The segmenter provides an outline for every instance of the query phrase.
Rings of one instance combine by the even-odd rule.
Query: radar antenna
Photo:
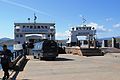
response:
[[[35,13],[34,14],[34,23],[36,23],[36,21],[37,17]]]
[[[81,19],[82,17],[82,22],[83,26],[87,26],[85,25],[86,21],[87,21],[83,15],[80,15]]]

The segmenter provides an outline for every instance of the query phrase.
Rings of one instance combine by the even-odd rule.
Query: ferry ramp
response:
[[[69,54],[60,54],[56,60],[54,61],[45,61],[43,60],[41,61],[37,59],[33,59],[33,57],[31,56],[27,56],[28,60],[29,59],[26,65],[23,70],[24,71],[17,71],[13,72],[13,73],[10,77],[12,78],[14,75],[15,79],[16,80],[120,80],[120,76],[119,78],[120,72],[120,59],[119,57],[103,56],[88,57],[75,55]],[[3,74],[1,70],[0,72],[0,76],[1,78]]]

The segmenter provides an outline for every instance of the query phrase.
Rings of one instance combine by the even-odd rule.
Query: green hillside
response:
[[[4,44],[9,45],[7,46],[12,45],[14,44],[14,40],[12,39],[10,40],[4,41],[0,40],[0,46],[2,46]]]

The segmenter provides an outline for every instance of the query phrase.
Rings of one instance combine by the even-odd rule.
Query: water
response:
[[[13,52],[13,46],[8,46],[8,49],[12,51],[10,52]],[[0,52],[2,50],[2,46],[0,46]]]
[[[12,51],[10,52],[13,52],[13,46],[8,46],[8,49]],[[2,50],[2,46],[0,46],[0,52]],[[1,63],[0,65],[0,71],[1,69]]]

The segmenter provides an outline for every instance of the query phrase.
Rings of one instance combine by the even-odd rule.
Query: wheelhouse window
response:
[[[16,37],[19,37],[18,33],[17,35],[16,33]]]
[[[32,27],[34,26],[30,26],[30,29],[34,28]]]
[[[16,29],[17,32],[21,31],[19,30],[21,29]]]
[[[25,28],[25,26],[22,27]]]
[[[22,33],[20,36],[21,37],[23,37]]]
[[[50,35],[47,36],[50,37]]]
[[[44,28],[44,26],[41,26],[41,28]]]
[[[38,26],[38,29],[40,29],[40,26]]]
[[[36,26],[34,26],[34,29],[36,29]]]
[[[26,27],[29,28],[29,26]]]
[[[47,26],[44,27],[47,29]]]

